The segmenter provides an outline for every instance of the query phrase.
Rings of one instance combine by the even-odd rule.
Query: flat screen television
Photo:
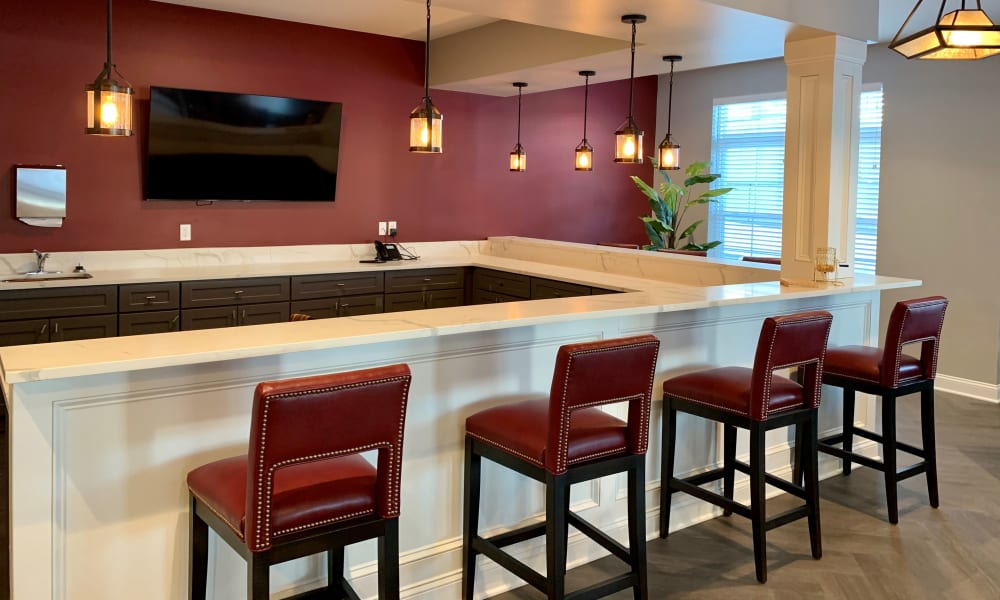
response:
[[[335,201],[342,103],[270,96],[172,88],[150,87],[150,106],[146,168],[146,196],[147,200]]]

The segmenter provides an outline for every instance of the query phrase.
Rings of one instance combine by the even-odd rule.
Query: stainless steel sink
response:
[[[88,279],[94,276],[87,271],[65,273],[56,271],[58,272],[35,272],[19,274],[8,278],[0,279],[3,282],[31,282],[57,280]]]

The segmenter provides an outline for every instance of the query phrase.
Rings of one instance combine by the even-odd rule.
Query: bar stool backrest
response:
[[[766,318],[763,323],[755,358],[751,385],[750,418],[759,421],[767,419],[774,369],[801,367],[804,372],[802,379],[804,407],[819,408],[823,365],[833,315],[824,311],[812,311],[795,314]]]
[[[893,388],[899,386],[899,373],[900,361],[903,345],[922,341],[920,357],[922,377],[926,379],[935,379],[941,330],[948,302],[947,298],[940,296],[934,296],[897,302],[891,314],[888,326],[881,373],[881,386]]]
[[[545,469],[552,473],[561,474],[566,471],[570,417],[574,410],[628,401],[627,449],[630,454],[645,454],[648,444],[649,416],[653,382],[660,340],[651,335],[638,336],[567,345],[562,346],[558,351],[549,402],[548,450],[545,456]]]
[[[271,548],[271,504],[276,471],[300,464],[328,459],[374,450],[378,451],[375,491],[377,517],[386,519],[399,516],[399,493],[405,413],[411,376],[407,365],[399,365],[326,375],[260,383],[255,391],[248,457],[245,538],[250,549],[255,552]]]

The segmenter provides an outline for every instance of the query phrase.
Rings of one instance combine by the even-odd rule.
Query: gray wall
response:
[[[1000,58],[971,62],[908,61],[882,46],[871,46],[864,70],[864,82],[881,82],[885,93],[877,270],[879,274],[923,279],[924,287],[885,292],[882,307],[883,332],[892,305],[899,299],[938,294],[951,300],[945,324],[939,373],[994,385],[1000,382],[1000,200],[995,180],[1000,173],[1000,110]],[[712,99],[784,92],[786,72],[782,59],[675,73],[672,135],[682,147],[682,164],[711,158]],[[659,84],[656,144],[665,135],[668,79],[661,75]]]

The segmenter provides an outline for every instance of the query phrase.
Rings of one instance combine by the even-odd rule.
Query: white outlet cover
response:
[[[381,222],[378,222],[378,235],[383,236],[387,235],[387,223],[383,221],[379,221]]]
[[[180,241],[190,241],[192,238],[192,229],[190,224],[180,224]]]

